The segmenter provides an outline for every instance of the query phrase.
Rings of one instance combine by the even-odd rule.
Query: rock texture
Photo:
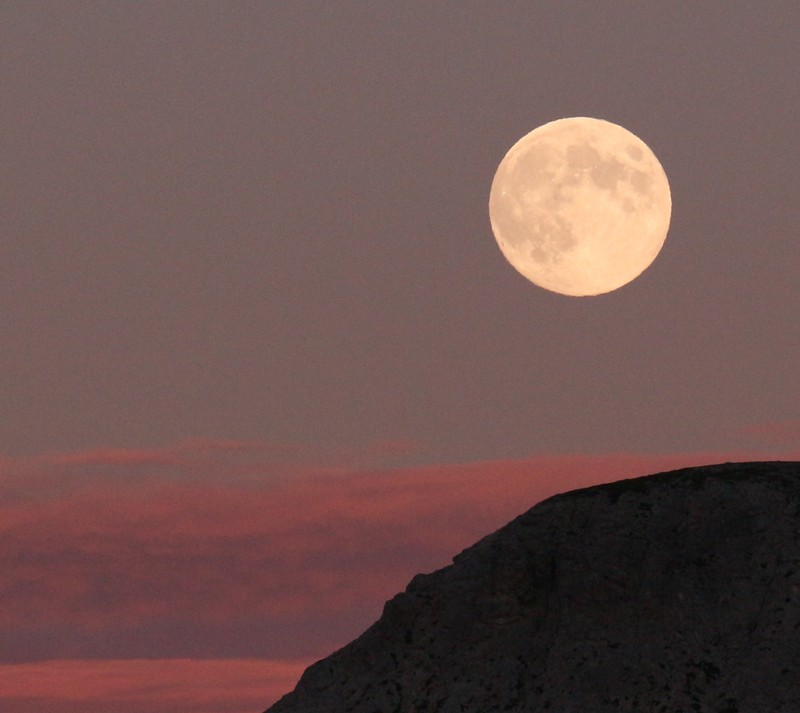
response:
[[[779,713],[800,712],[800,462],[728,464],[688,469],[569,492],[546,500],[454,558],[454,564],[434,573],[413,578],[406,591],[388,602],[379,621],[353,642],[307,669],[294,691],[272,706],[267,713],[492,713],[496,712],[577,713]]]

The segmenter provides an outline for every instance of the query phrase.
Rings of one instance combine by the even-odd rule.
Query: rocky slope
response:
[[[800,462],[728,464],[688,469],[569,492],[546,500],[454,558],[454,564],[434,573],[413,578],[406,591],[388,602],[379,621],[353,642],[307,669],[294,691],[272,706],[267,713],[465,713],[523,712],[584,713],[705,713],[798,713],[800,709]]]

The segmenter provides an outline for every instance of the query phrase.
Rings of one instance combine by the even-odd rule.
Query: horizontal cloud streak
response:
[[[104,660],[58,660],[12,665],[0,665],[0,688],[3,713],[28,713],[33,710],[56,710],[60,712],[103,713],[113,710],[117,713],[172,713],[176,710],[186,713],[254,713],[278,698],[293,685],[309,661],[230,660]]]
[[[0,661],[29,665],[41,659],[309,659],[322,657],[362,631],[379,616],[383,602],[403,588],[414,574],[447,565],[453,555],[555,492],[701,463],[767,458],[759,453],[573,456],[543,456],[522,460],[385,469],[380,459],[394,457],[405,445],[378,446],[364,454],[305,454],[302,449],[200,440],[158,450],[104,450],[0,462],[0,632]],[[46,707],[67,711],[61,704]]]
[[[740,435],[761,443],[767,444],[774,449],[778,448],[791,449],[800,445],[800,419],[795,420],[775,421],[751,425],[741,430]]]

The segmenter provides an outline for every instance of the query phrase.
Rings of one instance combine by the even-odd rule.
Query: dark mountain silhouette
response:
[[[549,498],[457,556],[452,565],[431,574],[415,576],[403,593],[388,601],[380,620],[353,642],[306,670],[294,691],[269,708],[268,713],[620,713],[798,713],[800,709],[800,462],[725,464],[687,469],[573,491]]]

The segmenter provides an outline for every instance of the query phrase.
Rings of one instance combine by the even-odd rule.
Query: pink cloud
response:
[[[0,487],[14,495],[0,501],[0,661],[42,657],[219,656],[322,656],[356,635],[378,617],[384,601],[402,589],[414,574],[445,566],[455,554],[555,492],[696,464],[763,457],[756,453],[574,456],[541,456],[529,459],[390,469],[342,465],[390,458],[395,446],[379,446],[362,458],[349,453],[327,468],[317,454],[308,458],[296,449],[249,443],[197,441],[153,451],[101,451],[18,461],[0,468]]]
[[[800,419],[792,420],[777,421],[755,424],[742,429],[741,434],[755,442],[781,448],[790,448],[800,446]]]
[[[40,710],[73,711],[85,713],[106,713],[111,710],[121,713],[174,713],[177,709],[183,713],[252,713],[263,709],[293,687],[309,660],[294,661],[238,659],[220,660],[124,660],[56,660],[0,666],[0,708],[6,713],[29,713]]]

